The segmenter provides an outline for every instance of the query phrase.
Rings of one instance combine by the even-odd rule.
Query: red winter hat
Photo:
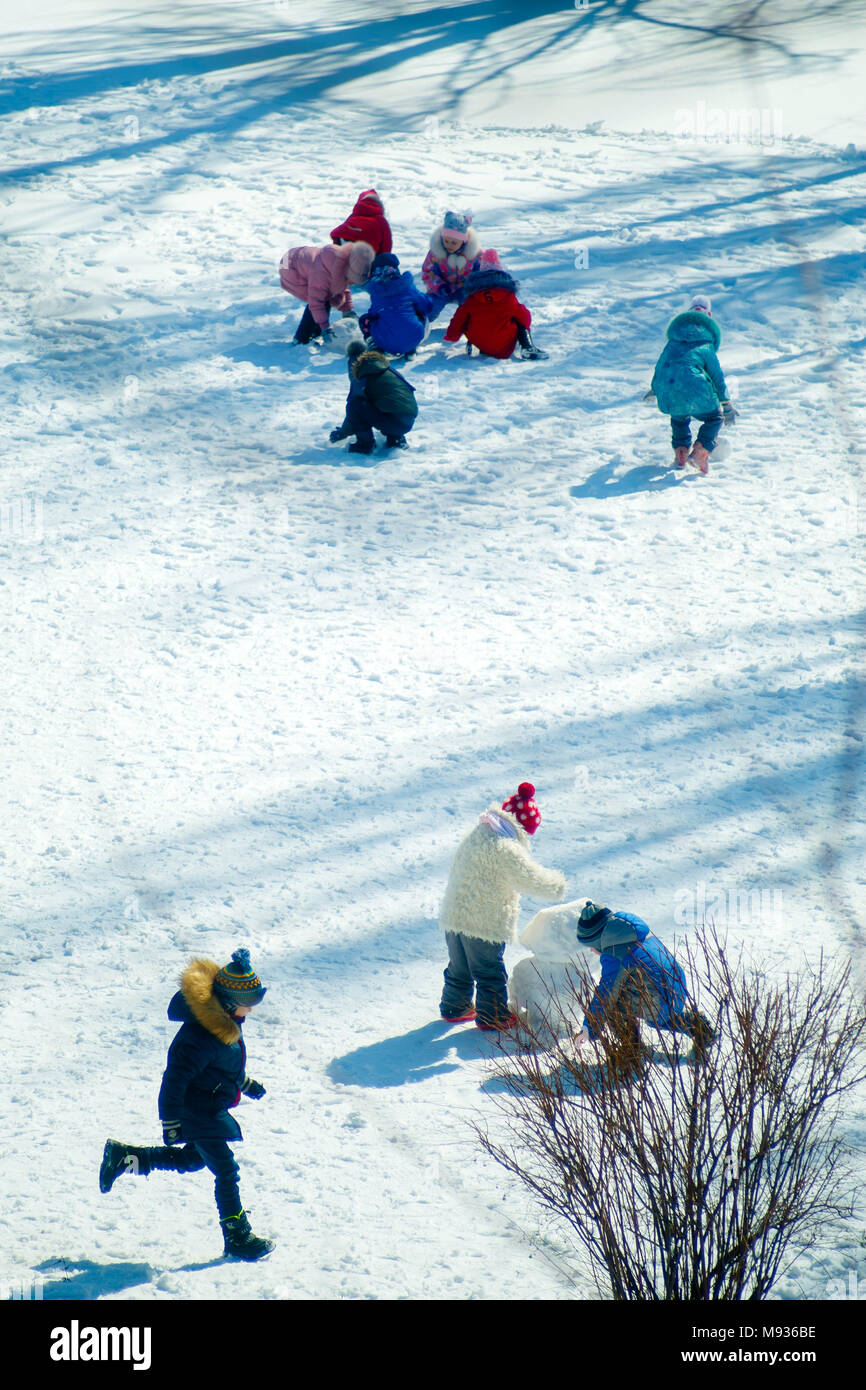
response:
[[[531,835],[535,833],[541,821],[541,814],[534,800],[535,792],[535,787],[527,782],[522,782],[519,786],[516,794],[510,797],[502,803],[502,809],[513,814],[527,833]]]

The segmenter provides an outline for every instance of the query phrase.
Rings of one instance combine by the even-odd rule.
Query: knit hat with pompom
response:
[[[502,803],[502,810],[512,813],[526,832],[531,835],[535,833],[541,821],[541,814],[534,800],[535,794],[535,787],[527,781],[519,785],[516,793]]]
[[[221,1004],[229,1010],[234,1006],[252,1006],[260,1003],[266,992],[258,976],[251,968],[249,951],[244,947],[233,952],[231,961],[218,972],[213,981],[213,992]]]

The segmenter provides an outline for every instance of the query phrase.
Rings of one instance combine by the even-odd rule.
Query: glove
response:
[[[331,443],[335,443],[344,439],[349,436],[342,426],[330,430],[329,439]]]
[[[646,392],[642,398],[642,401],[648,403],[652,403],[656,401],[656,397],[654,392],[651,389]]]
[[[737,412],[730,401],[724,401],[721,403],[724,420],[725,427],[733,427],[738,416]]]
[[[253,1099],[260,1099],[266,1094],[266,1090],[261,1084],[246,1075],[240,1089],[242,1093]]]
[[[333,340],[335,335],[333,327],[330,325],[326,325],[322,330],[322,334],[324,342],[329,342]]]
[[[163,1143],[170,1147],[182,1142],[182,1129],[180,1120],[162,1120],[163,1136]]]

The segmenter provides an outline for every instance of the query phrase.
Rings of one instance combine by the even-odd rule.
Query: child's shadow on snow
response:
[[[405,1034],[382,1040],[334,1059],[326,1069],[331,1079],[340,1083],[382,1088],[422,1081],[430,1077],[459,1069],[460,1060],[449,1060],[449,1054],[456,1054],[456,1059],[473,1059],[489,1055],[488,1039],[473,1026],[456,1027],[442,1022],[432,1022]]]
[[[122,1262],[101,1264],[88,1260],[67,1261],[61,1257],[45,1260],[33,1268],[46,1275],[57,1275],[50,1282],[46,1277],[41,1296],[47,1300],[92,1301],[108,1294],[117,1295],[125,1290],[153,1283],[156,1273],[148,1264]]]
[[[612,496],[621,496],[653,491],[658,491],[681,485],[690,476],[697,478],[698,474],[687,474],[680,478],[668,465],[640,465],[632,468],[623,474],[617,475],[618,462],[601,466],[584,483],[572,486],[569,490],[571,497],[601,499]]]

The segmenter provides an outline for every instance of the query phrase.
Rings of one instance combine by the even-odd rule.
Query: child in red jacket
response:
[[[498,265],[478,268],[466,278],[466,297],[454,315],[444,336],[445,342],[456,342],[465,333],[468,354],[474,345],[483,355],[504,359],[511,357],[516,346],[520,344],[520,357],[529,360],[543,359],[549,355],[537,348],[530,337],[531,313],[516,297],[517,283],[509,273]]]
[[[392,236],[390,226],[385,216],[382,202],[375,190],[371,189],[361,192],[349,217],[331,232],[331,240],[336,243],[363,241],[372,246],[376,255],[392,252]]]

